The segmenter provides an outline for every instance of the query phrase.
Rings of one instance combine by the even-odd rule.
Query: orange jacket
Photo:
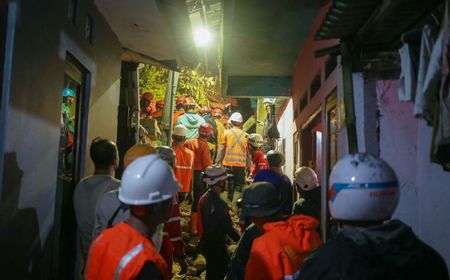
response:
[[[174,168],[174,172],[177,180],[182,185],[182,189],[178,192],[190,192],[191,186],[193,169],[194,165],[194,153],[189,149],[185,147],[176,146],[172,147],[176,154],[176,164]]]
[[[247,147],[247,133],[237,128],[232,128],[225,131],[220,143],[225,146],[225,153],[222,164],[226,166],[246,167]]]
[[[211,159],[211,155],[209,150],[209,146],[205,139],[201,138],[197,138],[193,139],[190,139],[186,140],[185,144],[185,148],[186,147],[194,152],[195,156],[194,161],[194,170],[203,171],[210,165],[211,165],[212,160]]]
[[[169,279],[168,269],[167,265],[160,255],[155,251],[150,240],[144,236],[139,232],[124,222],[122,222],[117,225],[102,232],[92,244],[90,250],[88,262],[85,275],[87,280],[119,279],[123,280],[128,279],[134,279],[140,272],[146,262],[152,262],[161,273],[165,279]]]
[[[322,242],[316,230],[319,224],[317,220],[311,217],[302,215],[294,215],[289,217],[286,221],[274,222],[263,225],[264,234],[254,240],[251,250],[250,257],[246,266],[245,280],[257,279],[261,280],[284,279],[296,279],[299,273],[304,258],[307,254],[320,246]]]
[[[175,126],[177,122],[179,116],[184,115],[182,114],[186,114],[185,113],[184,109],[177,111],[174,112],[173,117],[173,126]]]

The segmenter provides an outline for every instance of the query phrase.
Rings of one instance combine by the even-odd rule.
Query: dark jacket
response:
[[[319,222],[321,219],[321,191],[320,187],[302,193],[302,199],[297,200],[294,205],[294,208],[292,214],[298,214],[307,215],[316,218]]]
[[[297,279],[304,280],[323,279],[373,280],[378,279],[401,280],[421,279],[448,280],[449,276],[445,262],[437,252],[416,237],[410,228],[400,221],[392,220],[382,225],[371,227],[362,231],[354,228],[345,228],[334,238],[309,256],[304,263],[300,275]]]
[[[227,279],[232,280],[243,280],[245,275],[245,271],[246,265],[250,256],[251,248],[254,240],[263,234],[260,230],[259,231],[253,223],[249,226],[248,226],[241,238],[233,255],[231,259],[231,264],[228,272]]]
[[[199,234],[201,237],[202,241],[225,242],[227,235],[233,240],[237,242],[241,235],[234,229],[232,220],[228,211],[228,207],[218,194],[209,190],[201,197],[198,206],[199,216]]]

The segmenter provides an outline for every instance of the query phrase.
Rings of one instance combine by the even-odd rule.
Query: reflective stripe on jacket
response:
[[[151,262],[160,272],[164,279],[169,279],[168,269],[167,265],[160,255],[155,251],[152,244],[149,239],[144,236],[139,232],[124,222],[122,222],[115,226],[102,232],[92,245],[90,249],[89,258],[85,276],[87,280],[120,279],[120,280],[133,279],[138,276],[142,268],[147,262]]]
[[[311,217],[302,215],[294,215],[283,221],[270,223],[263,225],[264,234],[254,240],[251,251],[249,260],[246,267],[245,279],[294,279],[298,276],[304,259],[307,254],[319,247],[322,243],[319,235],[316,230],[319,224],[317,220]]]
[[[182,186],[181,192],[190,192],[191,186],[193,169],[194,161],[194,154],[192,151],[185,147],[174,146],[173,149],[176,154],[176,164],[174,168],[175,177]]]
[[[223,165],[227,166],[246,167],[247,160],[246,162],[247,156],[247,133],[237,128],[231,128],[233,129],[226,130],[223,137],[221,144],[225,146],[225,153],[223,161]]]

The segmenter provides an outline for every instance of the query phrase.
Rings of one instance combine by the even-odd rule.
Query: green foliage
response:
[[[149,92],[153,93],[155,100],[165,99],[164,98],[167,88],[167,83],[169,72],[169,70],[149,65],[145,65],[139,69],[139,85],[140,93]]]
[[[199,71],[200,66],[195,69],[183,68],[180,73],[176,96],[184,95],[185,97],[192,96],[200,106],[209,105],[209,100],[217,100],[218,97],[216,91],[216,82],[215,77],[209,76],[204,74]],[[153,93],[156,100],[163,99],[166,93],[169,70],[154,66],[146,65],[139,69],[139,80],[140,92],[143,93],[148,91]]]

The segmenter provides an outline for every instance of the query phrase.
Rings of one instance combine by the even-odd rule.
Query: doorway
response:
[[[75,216],[73,206],[73,195],[75,187],[83,175],[86,151],[87,127],[87,117],[89,101],[90,78],[90,74],[69,52],[66,56],[65,68],[61,93],[62,97],[61,110],[61,117],[60,140],[58,158],[58,169],[54,228],[55,232],[53,259],[53,275],[55,279],[70,279],[74,277],[77,252],[77,232]]]
[[[314,113],[302,127],[301,132],[301,166],[307,166],[313,169],[317,174],[320,179],[320,173],[322,169],[322,132],[321,115],[320,110]]]

